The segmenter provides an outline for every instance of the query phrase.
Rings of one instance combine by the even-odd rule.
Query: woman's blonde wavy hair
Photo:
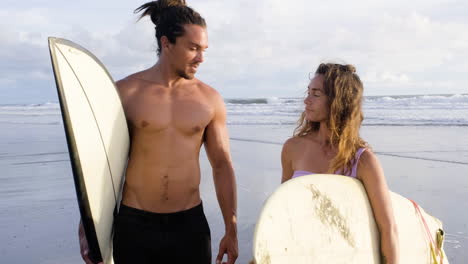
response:
[[[362,110],[363,90],[363,85],[353,65],[345,65],[329,63],[321,63],[314,74],[320,74],[324,76],[324,91],[328,98],[329,118],[327,121],[327,125],[331,133],[329,140],[330,144],[338,149],[338,153],[331,161],[328,172],[333,173],[338,171],[345,175],[350,172],[352,167],[352,162],[358,149],[362,147],[370,147],[360,136],[359,131],[363,118]],[[305,112],[303,112],[294,131],[293,137],[302,137],[307,135],[320,129],[320,123],[306,120],[305,116]]]

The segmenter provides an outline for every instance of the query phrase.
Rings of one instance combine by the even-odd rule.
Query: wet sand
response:
[[[4,263],[81,263],[77,234],[79,215],[63,129],[60,124],[26,124],[0,123],[0,199],[0,257]],[[362,128],[362,135],[372,145],[382,164],[391,190],[416,201],[428,212],[443,221],[446,233],[445,249],[451,263],[462,264],[468,259],[468,212],[465,206],[468,196],[468,127],[443,127],[370,126]],[[233,126],[229,126],[231,139],[231,151],[238,184],[238,226],[240,255],[237,263],[247,263],[252,255],[252,237],[255,223],[264,201],[279,186],[281,174],[280,156],[281,144],[291,135],[293,127],[281,126]],[[211,226],[213,257],[217,255],[218,245],[224,231],[224,225],[214,191],[210,167],[203,150],[201,156],[202,179],[201,190],[206,215]]]

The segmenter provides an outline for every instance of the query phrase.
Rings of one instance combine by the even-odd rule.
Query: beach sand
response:
[[[0,223],[0,258],[2,263],[81,263],[77,234],[79,215],[63,129],[60,124],[51,125],[0,123]],[[446,233],[445,250],[451,263],[462,264],[468,260],[468,213],[466,206],[468,195],[468,127],[447,127],[367,126],[362,128],[362,136],[370,143],[377,154],[383,167],[391,190],[416,201],[429,213],[443,221]],[[238,192],[238,211],[239,257],[237,263],[247,263],[252,257],[252,238],[256,220],[264,202],[280,183],[281,173],[280,155],[281,145],[292,133],[293,126],[248,126],[234,125],[229,127],[230,132],[232,157],[237,178]],[[224,231],[222,216],[215,196],[210,167],[203,150],[201,156],[202,181],[201,189],[205,212],[211,227],[212,237],[213,258],[217,255],[218,245]]]

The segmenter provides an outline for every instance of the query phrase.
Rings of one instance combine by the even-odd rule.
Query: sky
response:
[[[308,81],[309,72],[313,72],[322,61],[354,64],[365,86],[365,95],[468,94],[468,0],[366,0],[344,1],[333,0],[323,1],[301,0],[187,0],[188,5],[194,8],[206,19],[208,27],[209,47],[205,54],[205,61],[199,69],[196,77],[218,90],[224,98],[303,97]],[[139,20],[133,10],[147,1],[99,0],[64,1],[50,0],[9,1],[2,0],[0,11],[0,104],[23,104],[57,102],[56,88],[50,61],[47,37],[52,36],[68,39],[86,48],[98,57],[116,80],[154,65],[157,60],[154,26],[149,19]]]

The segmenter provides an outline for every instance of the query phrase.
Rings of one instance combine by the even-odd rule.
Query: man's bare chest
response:
[[[214,109],[204,100],[196,96],[190,98],[186,97],[182,98],[142,98],[139,100],[134,100],[130,102],[125,106],[127,119],[130,123],[132,128],[149,132],[158,132],[170,129],[174,129],[188,135],[197,133],[204,130],[213,117]]]

